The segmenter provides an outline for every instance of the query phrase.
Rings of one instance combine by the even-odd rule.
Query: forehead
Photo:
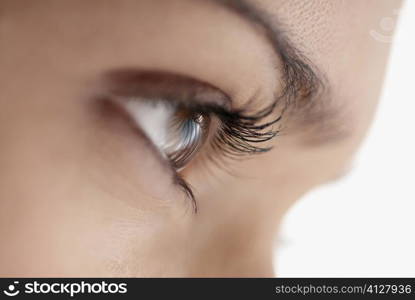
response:
[[[80,1],[54,1],[40,0],[27,5],[22,1],[1,1],[3,15],[0,19],[1,25],[0,39],[4,45],[0,59],[4,59],[22,61],[22,65],[35,64],[42,65],[43,71],[53,64],[54,69],[62,68],[67,72],[77,67],[77,76],[84,77],[104,70],[129,67],[133,68],[161,70],[189,75],[221,87],[228,93],[241,98],[250,98],[256,91],[260,81],[271,87],[275,87],[275,78],[271,75],[264,74],[264,65],[271,69],[266,43],[261,42],[260,36],[245,22],[233,14],[210,1],[180,0],[160,0]],[[252,83],[249,91],[240,84],[248,81]]]
[[[61,62],[66,74],[69,68],[79,67],[83,73],[94,72],[104,67],[134,66],[138,68],[153,68],[193,75],[223,87],[226,91],[239,97],[250,98],[260,85],[269,87],[267,96],[276,88],[274,72],[263,72],[265,68],[273,69],[272,62],[267,60],[265,43],[261,43],[256,33],[245,23],[217,5],[233,0],[160,0],[80,1],[61,1],[43,0],[30,2],[6,0],[0,2],[0,35],[3,45],[1,58],[18,56],[24,65],[23,60],[39,56],[37,69],[46,69],[48,61],[55,69]],[[381,0],[310,0],[245,0],[252,5],[259,8],[270,16],[270,20],[278,24],[296,47],[326,74],[334,89],[333,97],[337,103],[357,103],[361,100],[375,98],[367,90],[365,85],[374,73],[381,73],[378,68],[369,66],[372,54],[381,51],[382,45],[368,38],[369,31],[377,26],[380,18],[391,14],[399,1]],[[204,46],[199,49],[195,45]]]
[[[345,45],[358,38],[359,29],[365,29],[368,24],[375,25],[380,15],[392,13],[392,9],[397,7],[400,1],[379,0],[381,1],[371,0],[364,1],[354,0],[312,0],[308,1],[300,0],[248,0],[265,10],[283,25],[290,36],[290,39],[305,53],[318,59],[330,55],[334,52],[343,48]]]

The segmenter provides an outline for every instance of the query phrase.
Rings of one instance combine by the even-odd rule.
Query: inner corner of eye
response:
[[[159,151],[164,158],[169,160],[176,170],[182,170],[186,165],[194,156],[204,140],[207,119],[201,115],[169,102],[160,100],[158,101],[150,101],[146,99],[138,98],[132,98],[122,102],[125,109],[135,123]]]

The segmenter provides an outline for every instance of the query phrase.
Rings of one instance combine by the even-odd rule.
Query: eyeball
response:
[[[171,162],[175,169],[180,170],[184,168],[194,157],[202,145],[206,138],[209,121],[209,117],[197,112],[193,112],[177,105],[164,101],[147,101],[144,99],[129,99],[125,104],[126,109],[136,123],[159,150],[162,155]]]

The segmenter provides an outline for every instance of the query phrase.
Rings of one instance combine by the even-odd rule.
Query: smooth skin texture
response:
[[[279,224],[286,211],[307,191],[338,177],[347,169],[371,122],[378,100],[390,44],[377,41],[368,32],[378,29],[381,18],[392,16],[401,1],[387,0],[312,0],[251,0],[247,2],[269,15],[271,21],[284,25],[284,31],[292,42],[325,76],[330,92],[330,98],[321,99],[337,113],[329,118],[311,121],[305,116],[284,119],[282,135],[272,141],[274,150],[242,161],[225,160],[226,170],[198,156],[180,173],[193,188],[199,209],[194,215],[189,201],[171,178],[171,170],[162,163],[154,147],[127,122],[120,112],[95,100],[106,93],[103,75],[115,70],[151,70],[181,74],[210,84],[230,95],[235,107],[241,107],[255,96],[258,106],[271,103],[281,89],[282,63],[261,30],[239,15],[216,1],[194,0],[36,1],[0,0],[0,236],[0,276],[274,276],[272,258]],[[327,126],[345,133],[336,138],[325,136]]]

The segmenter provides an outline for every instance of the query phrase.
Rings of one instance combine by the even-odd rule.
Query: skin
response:
[[[144,137],[139,135],[118,111],[93,100],[107,91],[101,77],[107,72],[121,69],[156,70],[181,74],[206,82],[227,93],[233,100],[235,107],[240,107],[255,95],[263,103],[269,103],[281,88],[281,64],[264,35],[245,19],[213,2],[192,0],[50,1],[32,1],[0,0],[0,141],[0,238],[0,276],[273,276],[272,256],[279,224],[286,211],[306,192],[341,175],[347,169],[371,122],[377,103],[390,44],[374,40],[368,32],[378,29],[381,18],[392,16],[401,1],[383,0],[348,1],[254,0],[248,1],[286,25],[291,41],[325,76],[330,87],[330,105],[336,113],[325,126],[344,129],[346,133],[335,139],[326,137],[320,130],[308,130],[311,125],[295,118],[286,122],[283,134],[272,142],[275,147],[271,152],[241,161],[226,160],[227,172],[198,155],[181,173],[194,189],[199,210],[195,215],[180,188],[173,184],[170,173]]]

